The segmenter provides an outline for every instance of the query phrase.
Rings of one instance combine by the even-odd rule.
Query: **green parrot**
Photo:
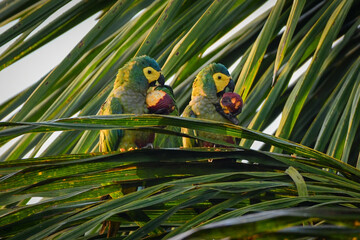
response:
[[[140,56],[132,59],[128,62],[119,70],[115,80],[113,89],[99,111],[99,115],[124,114],[143,114],[150,113],[146,102],[146,98],[149,91],[159,82],[160,86],[164,85],[165,79],[161,72],[161,68],[155,60],[147,56]],[[146,131],[122,130],[100,130],[99,149],[100,152],[117,151],[123,151],[150,146],[154,140],[154,133]],[[103,234],[107,230],[107,237],[115,237],[121,223],[110,221],[104,221],[99,234]],[[101,199],[118,198],[128,193],[136,191],[136,187],[123,187],[118,191],[102,197]],[[144,218],[144,222],[149,221],[146,215],[139,213],[138,215]],[[134,213],[130,212],[128,214],[131,218]]]
[[[192,90],[191,100],[185,109],[182,115],[184,117],[200,118],[218,121],[222,122],[238,124],[236,117],[230,113],[225,113],[223,108],[220,104],[223,94],[227,92],[233,92],[235,85],[226,67],[222,64],[212,63],[200,71],[197,75],[193,83]],[[231,137],[198,131],[196,132],[186,128],[182,128],[182,132],[190,135],[201,136],[217,140],[222,140],[231,143],[235,143],[234,139]],[[198,146],[203,147],[214,147],[214,144],[203,141],[195,141],[189,138],[183,137],[183,146],[185,148]]]
[[[155,60],[147,56],[140,56],[132,59],[123,66],[118,72],[113,89],[99,111],[99,115],[124,114],[145,114],[149,112],[145,101],[147,93],[150,87],[154,86],[158,83],[164,86],[165,79],[161,72],[161,68]],[[154,141],[154,134],[150,132],[129,130],[101,130],[100,133],[99,148],[100,152],[117,151],[117,150],[124,151],[148,146]]]

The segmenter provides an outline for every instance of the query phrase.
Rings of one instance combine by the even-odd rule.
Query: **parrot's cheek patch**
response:
[[[226,75],[222,73],[217,73],[213,74],[213,79],[215,83],[216,89],[218,94],[226,92],[227,88],[231,88],[234,82],[232,81],[231,77]]]
[[[162,74],[158,71],[151,67],[147,67],[143,69],[143,70],[144,75],[148,81],[149,85],[151,86],[155,86],[156,82],[161,76]]]

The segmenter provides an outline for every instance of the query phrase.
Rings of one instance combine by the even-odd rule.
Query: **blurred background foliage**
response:
[[[1,155],[0,170],[0,237],[16,239],[101,239],[107,237],[98,233],[102,222],[108,219],[120,222],[117,239],[208,239],[265,237],[280,238],[325,237],[348,239],[359,236],[360,202],[360,144],[360,57],[360,34],[359,1],[345,0],[319,1],[276,0],[270,8],[264,8],[264,0],[211,1],[96,0],[80,2],[34,33],[38,26],[69,1],[49,0],[5,0],[0,3],[0,27],[17,20],[16,24],[0,35],[0,46],[16,39],[0,56],[0,71],[77,25],[95,13],[101,11],[99,21],[62,61],[52,71],[28,88],[0,105],[0,119],[11,119],[1,123],[0,140],[1,146],[18,136],[16,141]],[[112,88],[117,70],[133,57],[147,55],[155,58],[162,67],[167,83],[173,87],[180,114],[190,99],[192,81],[200,70],[209,63],[219,62],[231,69],[231,74],[236,83],[235,91],[244,98],[244,110],[239,116],[240,126],[169,116],[143,115],[95,116]],[[118,128],[144,129],[158,132],[155,149],[138,150],[124,153],[97,153],[99,129]],[[205,149],[201,148],[181,149],[179,127],[185,127],[237,137],[239,145],[221,143],[229,148]],[[103,200],[101,196],[121,191],[122,187],[139,187],[137,191],[116,199]],[[271,136],[262,132],[280,116],[281,120]],[[39,203],[27,204],[32,197],[43,197]],[[251,148],[255,140],[262,142],[260,149]],[[49,138],[54,131],[62,131],[56,138]],[[44,151],[41,146],[50,142]],[[164,125],[168,128],[156,128]]]

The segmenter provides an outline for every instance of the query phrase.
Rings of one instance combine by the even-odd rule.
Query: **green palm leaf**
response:
[[[18,23],[0,35],[0,46],[17,38],[0,56],[0,69],[4,69],[100,11],[101,15],[97,23],[58,66],[27,89],[19,89],[19,93],[0,105],[0,145],[4,146],[0,164],[0,239],[100,239],[106,237],[98,234],[104,220],[119,222],[118,239],[233,239],[258,237],[285,238],[319,237],[326,238],[351,238],[359,236],[360,176],[360,109],[359,2],[342,0],[322,1],[276,1],[268,10],[260,0],[212,1],[145,0],[133,1],[82,1],[77,4],[37,31],[38,26],[68,1],[47,0],[41,1],[13,1],[5,0],[0,3],[0,27],[18,19]],[[210,62],[220,62],[230,68],[233,79],[237,80],[236,91],[246,100],[243,111],[239,116],[240,126],[199,119],[154,115],[126,115],[96,116],[111,89],[117,70],[132,57],[145,54],[157,59],[174,91],[180,115],[190,98],[191,84],[197,73]],[[154,131],[156,135],[155,148],[124,152],[98,153],[99,129],[125,129]],[[239,144],[233,144],[182,134],[179,127],[187,128],[236,137]],[[225,146],[220,148],[197,148],[181,149],[181,137],[197,138]],[[136,191],[114,199],[103,198],[124,188],[137,187]],[[263,133],[281,113],[281,123],[269,134]],[[294,78],[294,73],[307,62],[311,64]],[[43,197],[37,204],[26,204],[34,197]],[[255,141],[263,143],[260,150],[252,147]],[[139,210],[149,219],[145,221],[137,214]],[[51,137],[54,132],[62,132],[55,138]],[[16,142],[9,147],[9,142],[16,138]],[[252,15],[257,9],[261,13]]]

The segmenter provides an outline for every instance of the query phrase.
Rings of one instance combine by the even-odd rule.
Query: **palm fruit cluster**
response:
[[[220,101],[220,104],[225,114],[231,114],[235,116],[241,113],[243,104],[243,100],[242,100],[241,96],[236,93],[232,92],[228,92],[224,94]]]
[[[173,92],[171,87],[166,85],[162,86],[158,86],[156,87],[151,91],[147,94],[146,99],[147,108],[149,111],[149,113],[158,114],[163,114],[167,115],[173,112],[176,108],[176,106]]]

